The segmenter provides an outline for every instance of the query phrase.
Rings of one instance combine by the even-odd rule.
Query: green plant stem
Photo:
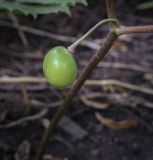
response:
[[[88,64],[84,69],[80,75],[78,79],[71,90],[70,91],[67,96],[67,97],[63,103],[63,105],[58,109],[53,118],[52,118],[50,123],[44,134],[43,138],[37,153],[35,160],[41,160],[43,152],[47,145],[49,141],[50,136],[52,136],[54,132],[55,127],[56,129],[57,124],[62,117],[65,113],[70,105],[73,99],[74,98],[89,75],[95,68],[97,65],[104,57],[112,46],[114,42],[117,38],[118,37],[116,33],[112,32],[110,32],[107,36],[104,42],[102,47],[99,50],[90,60]]]
[[[118,23],[118,21],[117,20],[112,18],[110,18],[102,20],[99,22],[86,33],[80,38],[78,40],[68,47],[68,50],[72,53],[74,53],[76,47],[84,40],[94,31],[96,30],[94,29],[98,29],[96,28],[103,24],[111,21],[112,22]]]

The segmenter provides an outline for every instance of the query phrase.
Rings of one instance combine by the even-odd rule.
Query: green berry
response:
[[[60,88],[65,87],[72,84],[76,79],[77,75],[77,65],[74,58],[70,52],[65,48],[61,46],[57,46],[50,50],[46,55],[43,62],[43,71],[46,78],[49,83],[54,86]]]

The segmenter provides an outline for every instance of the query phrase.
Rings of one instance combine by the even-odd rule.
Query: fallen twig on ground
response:
[[[43,117],[43,116],[47,114],[48,110],[49,109],[44,109],[42,110],[38,113],[37,114],[25,117],[19,119],[11,122],[7,124],[1,125],[0,124],[0,129],[9,128],[14,127],[21,124],[29,121],[33,121]]]
[[[52,102],[48,103],[42,102],[34,99],[33,100],[29,100],[31,101],[29,102],[31,106],[30,107],[41,109],[44,108],[53,108],[57,107],[61,105],[62,101],[53,102],[51,103]]]
[[[108,104],[116,104],[120,106],[127,106],[135,108],[138,107],[146,107],[150,109],[153,109],[153,102],[150,102],[141,97],[135,96],[131,95],[133,96],[123,94],[113,93],[109,93],[109,94],[107,93],[103,94],[100,92],[93,92],[91,93],[82,95],[88,99],[89,98],[102,98],[104,101],[105,104],[105,100]],[[98,109],[97,107],[96,109]]]
[[[100,62],[97,66],[98,67],[103,67],[117,69],[131,70],[133,71],[146,72],[153,73],[153,69],[151,68],[146,68],[146,67],[134,64],[129,64],[117,62],[108,62],[102,61],[104,62]],[[83,65],[87,65],[88,62],[86,61],[80,61],[79,64]]]
[[[28,46],[28,41],[24,33],[21,29],[21,26],[18,19],[13,13],[9,12],[8,15],[12,21],[14,25],[14,26],[17,30],[19,35],[22,42],[25,46]]]
[[[144,87],[132,84],[125,82],[123,82],[118,80],[110,79],[107,79],[103,80],[87,80],[84,85],[115,85],[128,89],[140,92],[147,94],[153,95],[153,90],[149,88]],[[32,77],[28,76],[30,77],[4,77],[0,78],[0,83],[7,83],[5,84],[10,83],[47,83],[46,79],[41,77]]]
[[[66,36],[53,33],[39,29],[34,28],[22,25],[20,27],[21,31],[27,32],[32,34],[40,36],[45,37],[52,39],[54,39],[60,41],[74,43],[78,38]],[[81,45],[87,47],[91,49],[98,50],[100,47],[100,45],[99,45],[93,41],[85,40],[79,45]],[[0,21],[0,26],[8,27],[18,29],[15,26],[11,26],[13,25],[9,22],[7,21]]]
[[[108,79],[104,80],[87,80],[85,83],[85,85],[115,85],[120,86],[124,88],[140,92],[147,94],[153,95],[153,91],[152,89],[140,86],[131,84],[126,82],[124,82],[117,80],[111,79]]]

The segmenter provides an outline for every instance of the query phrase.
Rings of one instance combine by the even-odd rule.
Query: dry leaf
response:
[[[115,42],[112,48],[113,50],[125,52],[128,50],[124,42],[119,40]]]
[[[5,111],[1,111],[0,114],[0,122],[4,121],[6,119],[8,112],[7,110],[3,110]]]
[[[144,75],[144,79],[145,79],[151,82],[152,84],[153,82],[153,74],[147,73]]]
[[[108,103],[102,103],[91,100],[90,100],[85,96],[80,96],[81,101],[86,105],[90,107],[92,107],[96,109],[106,109],[110,106],[109,105]]]
[[[115,121],[108,118],[103,117],[103,116],[98,113],[95,114],[95,115],[98,121],[99,120],[103,125],[107,125],[106,126],[111,128],[114,129],[123,129],[138,125],[138,121],[134,119],[130,119],[130,118],[126,120],[119,121]]]
[[[110,85],[107,85],[101,86],[103,91],[105,92],[109,92],[114,93],[118,92],[122,93],[126,91],[126,89],[122,88],[122,87],[109,84]]]
[[[30,151],[31,145],[29,141],[26,140],[22,142],[18,147],[14,156],[14,159],[17,160],[29,160],[30,158]]]
[[[26,111],[29,111],[29,96],[26,88],[24,86],[21,90],[22,97],[23,103],[25,107]]]
[[[42,159],[43,160],[61,160],[57,158],[56,158],[49,154],[47,154],[43,156]]]

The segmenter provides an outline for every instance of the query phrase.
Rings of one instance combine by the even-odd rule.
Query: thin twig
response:
[[[33,99],[34,100],[30,100],[29,104],[30,102],[30,105],[33,105],[31,107],[39,109],[46,108],[55,108],[61,105],[62,103],[62,101],[53,102],[47,103],[43,102]]]
[[[16,126],[29,121],[33,121],[37,119],[41,118],[45,115],[47,114],[48,110],[49,109],[44,109],[42,110],[38,113],[34,115],[25,117],[17,120],[15,121],[13,121],[7,124],[1,125],[0,124],[0,129],[9,128]]]
[[[46,83],[47,82],[45,78],[41,77],[34,77],[30,76],[32,77],[28,76],[29,77],[25,76],[26,77],[22,76],[24,77],[1,77],[0,79],[0,83],[5,83],[3,84],[7,83],[5,84],[10,83]]]
[[[74,43],[78,38],[74,37],[66,36],[57,34],[42,30],[38,29],[23,25],[20,25],[20,29],[25,32],[26,32],[36,35],[49,38],[52,39],[53,39],[64,42]],[[97,50],[97,47],[99,50],[99,45],[94,42],[95,41],[90,40],[87,40],[83,41],[80,45],[87,47],[91,49]],[[3,26],[18,29],[14,26],[12,26],[12,24],[6,21],[0,21],[0,26]]]
[[[151,68],[147,68],[143,66],[135,64],[129,64],[117,62],[110,62],[102,61],[104,62],[100,62],[97,67],[103,67],[117,69],[122,69],[136,71],[142,72],[146,72],[153,73],[153,69]],[[87,65],[88,62],[86,61],[80,61],[79,64],[81,65],[85,65],[83,66]]]
[[[153,95],[153,90],[149,88],[144,87],[136,85],[135,85],[128,83],[117,80],[111,79],[107,79],[103,80],[86,80],[85,85],[117,85],[122,87],[125,88],[133,90],[147,94],[149,94]],[[7,83],[5,84],[12,83],[47,83],[46,79],[41,77],[3,77],[5,78],[0,78],[0,83]]]
[[[153,103],[146,100],[141,97],[135,96],[131,95],[133,96],[128,95],[128,97],[126,94],[126,96],[123,94],[114,93],[110,94],[112,93],[106,94],[108,93],[104,94],[100,93],[102,92],[91,92],[93,93],[89,93],[81,96],[83,96],[87,98],[88,99],[89,97],[89,99],[93,98],[91,99],[96,98],[101,98],[106,99],[106,101],[110,104],[117,104],[119,106],[129,106],[133,108],[140,107],[146,107],[150,109],[153,109]]]
[[[89,80],[85,82],[85,85],[115,85],[120,86],[124,88],[140,92],[147,94],[153,95],[153,90],[149,88],[139,86],[131,84],[117,80],[111,79],[108,79],[104,80]]]
[[[13,13],[9,12],[8,14],[13,23],[15,27],[18,31],[18,33],[22,42],[24,45],[24,46],[28,46],[28,41],[24,33],[21,28],[20,24],[17,18]]]

